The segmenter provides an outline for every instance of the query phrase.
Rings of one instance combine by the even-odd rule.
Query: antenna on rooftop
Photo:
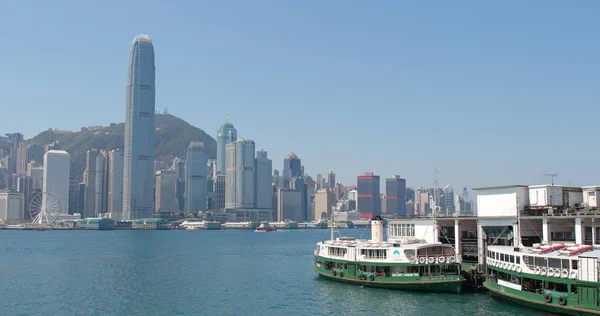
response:
[[[551,177],[551,184],[554,185],[554,178],[558,176],[558,174],[544,174],[544,176],[548,176]]]

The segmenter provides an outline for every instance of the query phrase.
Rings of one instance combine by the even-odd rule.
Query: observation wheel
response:
[[[60,202],[54,194],[46,192],[47,193],[42,192],[34,196],[30,202],[29,211],[30,218],[32,219],[32,223],[39,224],[54,224],[59,216],[61,209]]]

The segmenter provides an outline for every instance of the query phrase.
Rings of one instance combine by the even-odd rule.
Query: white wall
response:
[[[516,188],[511,188],[481,190],[477,192],[478,217],[485,217],[508,216],[517,216],[517,195],[523,195],[522,192],[517,192]],[[519,200],[519,208],[521,209],[524,204]],[[520,200],[524,199],[522,196]]]

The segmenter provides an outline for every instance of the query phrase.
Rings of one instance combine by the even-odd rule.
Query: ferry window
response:
[[[546,258],[538,257],[534,257],[535,259],[535,264],[536,266],[545,267],[547,266],[547,262],[548,263]]]
[[[498,260],[499,260],[499,253],[495,253],[495,259]]]
[[[504,254],[500,254],[500,261],[504,261]]]
[[[510,262],[513,263],[514,263],[514,256],[512,255],[510,255]]]
[[[516,256],[516,263],[519,264],[520,264],[520,257],[518,256]]]
[[[578,265],[577,260],[572,260],[572,262],[570,263],[572,263],[571,267],[573,270],[577,270],[578,269]]]
[[[562,259],[562,269],[569,269],[569,260],[567,259]]]
[[[344,257],[347,251],[347,249],[346,248],[332,247],[328,247],[328,253],[330,256],[343,257]]]
[[[548,258],[548,267],[553,268],[561,268],[561,259]]]

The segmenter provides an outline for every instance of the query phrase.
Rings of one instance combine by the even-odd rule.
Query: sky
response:
[[[374,1],[51,1],[0,1],[0,134],[19,131],[29,138],[48,128],[78,130],[82,127],[124,121],[126,70],[130,45],[136,34],[148,34],[153,39],[156,59],[156,105],[215,136],[227,113],[242,138],[255,140],[257,148],[267,150],[275,168],[281,170],[285,156],[293,151],[300,157],[307,173],[315,177],[333,170],[341,183],[356,184],[356,176],[368,171],[387,177],[395,173],[407,179],[409,187],[432,186],[436,167],[441,187],[450,183],[456,190],[483,186],[550,183],[546,173],[559,173],[556,182],[565,185],[600,185],[598,122],[600,115],[600,25],[598,1]]]

